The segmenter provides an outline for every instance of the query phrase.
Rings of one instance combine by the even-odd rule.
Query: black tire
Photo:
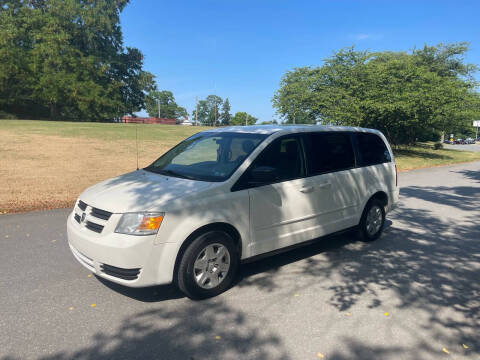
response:
[[[218,230],[214,230],[205,233],[199,236],[191,242],[183,254],[180,260],[176,275],[176,283],[179,289],[188,297],[195,300],[203,299],[215,296],[227,290],[232,284],[236,276],[239,264],[239,257],[237,249],[231,236],[226,232]],[[229,258],[229,266],[228,270],[219,283],[219,284],[211,288],[203,288],[196,282],[194,265],[196,260],[209,245],[216,246],[215,244],[220,244],[224,246],[228,252]]]
[[[385,209],[384,204],[380,201],[376,199],[372,199],[366,205],[361,218],[358,228],[360,237],[362,241],[369,242],[374,241],[380,237],[383,231],[385,220]],[[368,215],[372,208],[379,209],[381,216],[381,222],[378,231],[373,233],[366,227],[368,226],[367,221]]]

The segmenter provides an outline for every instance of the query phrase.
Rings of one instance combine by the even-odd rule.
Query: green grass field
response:
[[[64,207],[72,206],[76,198],[85,188],[102,180],[134,170],[137,162],[136,131],[138,134],[139,167],[147,166],[166,151],[190,135],[209,128],[187,126],[108,123],[84,123],[16,120],[0,120],[0,180],[2,184],[0,188],[0,213]],[[480,153],[444,149],[440,150],[433,150],[433,144],[421,144],[412,147],[395,150],[399,171],[471,161],[480,160]]]
[[[178,142],[191,135],[197,132],[208,129],[207,127],[159,125],[108,123],[76,122],[44,121],[27,120],[0,120],[0,130],[12,132],[19,134],[31,134],[57,136],[75,138],[80,137],[90,139],[94,139],[114,141],[129,140],[135,140],[135,132],[137,128],[139,140],[162,141],[168,139],[168,142]]]
[[[438,166],[480,160],[480,152],[475,152],[447,149],[433,150],[433,143],[421,143],[414,146],[408,147],[404,147],[394,150],[396,163],[400,171],[405,171],[414,169]]]

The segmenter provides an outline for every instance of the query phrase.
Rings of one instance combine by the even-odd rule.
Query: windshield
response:
[[[152,164],[144,169],[148,171],[160,174],[195,180],[219,182],[227,180],[233,173],[251,153],[268,135],[262,134],[237,133],[231,132],[213,133],[215,132],[203,132],[195,135],[185,140],[173,148],[158,159]]]

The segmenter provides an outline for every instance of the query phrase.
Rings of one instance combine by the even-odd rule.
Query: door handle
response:
[[[330,188],[332,184],[329,182],[325,182],[327,183],[323,183],[316,186],[321,189],[326,188]]]
[[[300,190],[300,192],[305,193],[309,193],[314,191],[314,187],[312,186],[308,186],[306,187],[302,187]]]

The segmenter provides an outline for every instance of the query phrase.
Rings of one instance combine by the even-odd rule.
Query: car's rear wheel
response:
[[[381,201],[375,199],[371,199],[367,204],[364,210],[359,226],[359,231],[361,238],[365,241],[373,241],[379,238],[383,230],[384,225],[385,221],[385,208]]]
[[[231,285],[236,275],[239,263],[238,252],[231,236],[226,231],[208,231],[194,239],[184,252],[179,264],[177,272],[177,284],[181,291],[186,294],[189,298],[196,299],[202,299],[218,295],[228,289]]]

